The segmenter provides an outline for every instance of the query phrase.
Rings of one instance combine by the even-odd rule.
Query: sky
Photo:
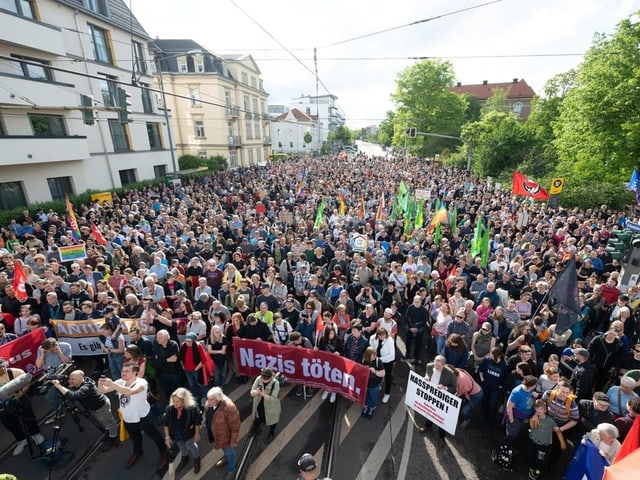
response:
[[[391,99],[398,73],[417,62],[407,57],[426,56],[452,61],[458,83],[511,82],[514,78],[523,79],[539,94],[546,81],[555,75],[576,67],[592,43],[595,33],[614,34],[617,23],[640,10],[640,0],[407,0],[396,2],[385,0],[322,0],[312,3],[290,0],[128,0],[133,12],[151,38],[186,38],[194,40],[215,54],[250,53],[258,64],[270,104],[289,104],[294,97],[317,94],[312,50],[317,47],[318,94],[334,94],[350,129],[380,124],[387,111],[396,109]],[[394,30],[334,45],[339,42],[387,29]]]

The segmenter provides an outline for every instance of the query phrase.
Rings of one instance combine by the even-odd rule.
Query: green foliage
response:
[[[455,74],[451,63],[435,60],[424,60],[400,72],[396,81],[396,92],[391,96],[398,108],[393,120],[394,128],[393,145],[400,147],[404,146],[406,126],[416,127],[419,132],[443,134],[447,135],[458,136],[465,119],[467,104],[463,98],[451,91],[451,87],[454,83]],[[441,151],[445,148],[457,145],[457,141],[425,136],[420,136],[407,142],[408,149],[413,154],[421,156],[431,156]]]
[[[385,119],[381,123],[379,127],[379,131],[378,138],[380,144],[387,147],[391,146],[394,136],[394,123],[395,113],[392,111],[387,111],[385,115]]]
[[[526,159],[533,144],[532,139],[522,124],[517,120],[513,114],[493,111],[486,113],[480,121],[468,124],[463,127],[462,138],[473,146],[473,161],[472,170],[481,177],[488,176],[498,177],[505,171],[513,171],[519,163]]]
[[[506,89],[494,88],[492,91],[492,95],[481,107],[481,116],[483,116],[490,112],[496,112],[511,113],[512,109],[508,101],[508,94]]]
[[[628,19],[618,23],[616,32],[611,36],[597,35],[583,62],[578,68],[573,87],[569,90],[560,107],[560,117],[554,126],[555,142],[559,157],[558,172],[563,172],[576,179],[591,181],[620,182],[628,179],[637,162],[640,149],[640,78],[640,25]]]
[[[204,160],[194,155],[186,154],[178,157],[179,170],[183,170],[194,169],[204,166]]]
[[[220,155],[216,155],[208,158],[205,162],[205,166],[207,166],[209,170],[214,172],[226,170],[228,166],[226,158]]]
[[[340,145],[348,145],[352,144],[352,134],[349,128],[341,124],[333,133],[333,140]]]
[[[606,204],[611,209],[621,210],[630,205],[636,205],[635,195],[631,192],[627,191],[621,184],[611,183],[606,183],[598,181],[586,182],[565,181],[565,185],[560,196],[560,205],[566,208],[572,208],[577,207],[585,209],[590,208],[596,208]]]
[[[311,144],[312,140],[312,136],[310,132],[308,132],[308,131],[304,133],[303,139],[305,144]]]
[[[271,160],[274,162],[281,160],[287,159],[288,158],[288,154],[282,153],[275,153],[275,152],[270,155]]]
[[[480,120],[481,116],[482,105],[476,96],[468,93],[465,93],[460,95],[465,103],[466,104],[465,117],[465,123],[474,122]]]

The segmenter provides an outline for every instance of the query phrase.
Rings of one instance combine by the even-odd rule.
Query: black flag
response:
[[[559,307],[556,328],[556,333],[560,335],[581,319],[581,309],[579,303],[579,299],[577,277],[575,256],[573,255],[557,278],[555,282],[549,291],[549,297],[559,303]]]

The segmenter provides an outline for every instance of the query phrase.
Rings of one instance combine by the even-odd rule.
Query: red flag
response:
[[[92,221],[91,224],[91,228],[96,244],[101,245],[107,245],[107,241],[104,237],[100,231]]]
[[[529,179],[524,175],[514,170],[513,177],[513,181],[512,194],[517,195],[527,196],[537,200],[549,200],[549,194],[537,183]]]
[[[619,462],[625,457],[634,451],[640,448],[640,415],[636,415],[633,424],[621,446],[619,451],[614,460],[614,464]]]
[[[15,292],[15,297],[20,301],[24,302],[28,297],[26,289],[26,285],[27,277],[23,270],[20,262],[14,262],[14,276],[12,285]]]

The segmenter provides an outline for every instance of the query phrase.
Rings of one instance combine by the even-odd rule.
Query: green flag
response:
[[[489,245],[490,235],[488,226],[487,226],[482,237],[481,246],[481,265],[483,268],[487,265],[489,258]]]
[[[391,214],[390,215],[390,220],[392,224],[395,224],[397,219],[397,196],[395,196],[393,201]]]
[[[434,238],[434,243],[437,245],[439,245],[441,237],[441,223],[438,223],[435,229]]]
[[[398,205],[400,212],[406,212],[409,207],[409,192],[407,187],[403,180],[401,181],[398,187],[397,195],[398,199]]]
[[[322,199],[318,208],[314,224],[314,229],[319,229],[322,224],[323,220],[324,204],[324,199]]]
[[[474,257],[480,254],[481,252],[482,228],[483,228],[482,223],[482,219],[480,215],[478,215],[478,219],[476,227],[473,238],[471,244],[471,255]]]
[[[451,234],[453,236],[457,235],[457,207],[454,207],[454,208],[450,222]]]
[[[419,199],[417,202],[417,206],[415,224],[415,228],[422,228],[424,224],[424,216],[423,207],[424,203],[423,199]]]

